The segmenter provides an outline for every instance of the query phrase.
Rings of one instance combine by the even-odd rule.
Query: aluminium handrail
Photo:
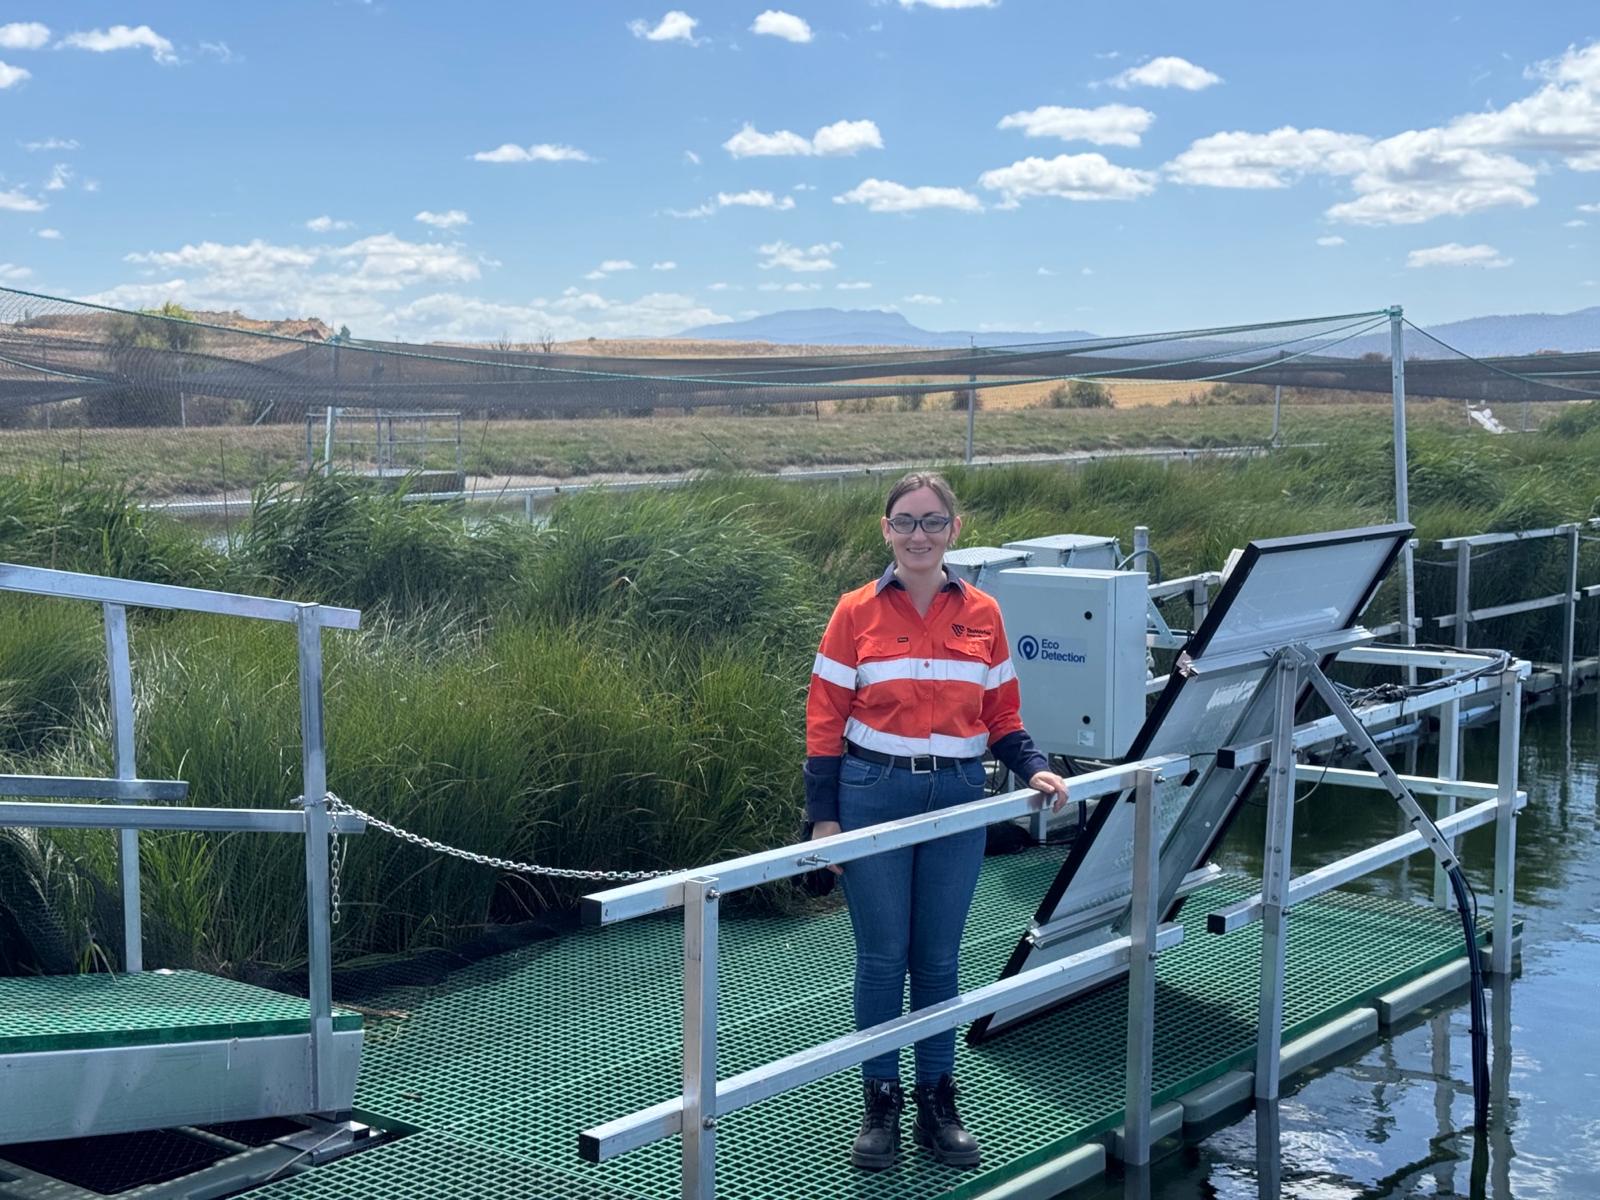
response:
[[[241,809],[0,801],[0,827],[103,828],[118,832],[124,940],[123,969],[132,974],[143,970],[139,832],[144,829],[275,832],[303,835],[305,845],[309,1042],[307,1067],[313,1111],[322,1111],[336,1093],[331,970],[331,834],[363,832],[366,823],[352,817],[335,818],[329,811],[324,737],[321,634],[324,627],[359,629],[359,610],[5,563],[0,563],[0,591],[99,603],[103,609],[115,779],[0,775],[0,796],[142,801],[185,798],[185,781],[139,779],[136,771],[133,693],[126,607],[137,606],[278,621],[294,625],[297,637],[303,785],[300,812]]]

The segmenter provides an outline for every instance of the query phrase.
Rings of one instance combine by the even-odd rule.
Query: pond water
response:
[[[1468,1021],[1464,990],[1368,1046],[1287,1083],[1277,1105],[1263,1105],[1142,1171],[1117,1174],[1074,1195],[1138,1197],[1167,1200],[1293,1197],[1308,1200],[1391,1197],[1487,1197],[1493,1200],[1600,1197],[1600,774],[1600,709],[1593,694],[1549,703],[1526,714],[1521,757],[1522,783],[1530,798],[1519,822],[1516,889],[1518,914],[1525,922],[1521,971],[1508,986],[1491,986],[1491,1128],[1481,1140],[1473,1131]],[[1324,786],[1296,809],[1296,874],[1405,830],[1388,796]],[[1259,873],[1265,809],[1251,807],[1237,821],[1217,861],[1226,868]],[[1360,882],[1366,889],[1422,901],[1431,893],[1432,859],[1419,856]],[[1462,856],[1482,905],[1492,893],[1492,829],[1469,834]],[[1490,724],[1466,732],[1463,776],[1493,781],[1497,730]],[[1432,773],[1433,747],[1419,752],[1423,770]]]

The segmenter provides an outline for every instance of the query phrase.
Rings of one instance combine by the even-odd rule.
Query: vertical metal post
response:
[[[1282,388],[1281,380],[1274,387],[1274,407],[1271,440],[1270,444],[1274,447],[1278,446],[1281,426],[1281,400]],[[1285,351],[1279,351],[1278,357],[1281,363],[1285,356]]]
[[[1135,805],[1129,964],[1125,1104],[1123,1134],[1124,1160],[1131,1165],[1146,1165],[1151,1159],[1151,1105],[1155,1004],[1155,950],[1159,873],[1155,810],[1156,771],[1140,769],[1131,802]]]
[[[1191,605],[1193,616],[1194,629],[1196,632],[1204,621],[1209,609],[1209,591],[1208,586],[1204,579],[1197,579],[1193,582],[1191,596]]]
[[[696,878],[683,883],[684,934],[683,939],[684,991],[683,995],[682,1124],[682,1197],[686,1200],[714,1200],[717,1061],[718,939],[719,894],[715,878]]]
[[[326,408],[324,442],[324,476],[332,475],[333,465],[332,455],[333,451],[334,429],[338,411],[336,407],[331,405]]]
[[[1287,928],[1287,906],[1295,794],[1294,719],[1300,684],[1299,660],[1284,656],[1278,659],[1275,671],[1274,720],[1268,778],[1268,813],[1263,858],[1263,907],[1257,1054],[1255,1072],[1255,1097],[1264,1100],[1277,1099],[1279,1091]]]
[[[1409,522],[1408,478],[1405,407],[1403,308],[1396,304],[1389,309],[1393,408],[1396,521]],[[1401,583],[1402,591],[1401,614],[1404,642],[1408,645],[1415,645],[1415,595],[1413,551],[1408,539],[1401,551]],[[1415,683],[1415,672],[1413,668],[1408,673],[1411,682]]]
[[[1444,779],[1454,780],[1460,778],[1460,701],[1453,700],[1440,707],[1437,776]],[[1449,879],[1438,859],[1434,857],[1432,894],[1434,906],[1447,911],[1454,907],[1454,898]],[[1456,800],[1454,796],[1441,795],[1436,798],[1435,820],[1440,821],[1456,812]],[[1453,852],[1458,847],[1454,838],[1448,840]]]
[[[1569,691],[1576,685],[1575,670],[1575,646],[1580,540],[1580,526],[1575,523],[1568,526],[1566,532],[1568,546],[1562,648],[1562,684]]]
[[[1133,544],[1132,557],[1137,561],[1148,554],[1150,545],[1149,527],[1141,525],[1136,525],[1133,530]]]
[[[103,606],[115,778],[137,779],[130,649],[125,606],[106,602]],[[123,912],[124,970],[130,974],[143,971],[140,859],[139,831],[135,829],[118,830],[120,887]]]
[[[1517,813],[1515,807],[1519,768],[1521,721],[1522,682],[1515,670],[1507,670],[1499,676],[1499,727],[1497,777],[1497,811],[1495,829],[1494,900],[1490,972],[1499,975],[1509,974],[1512,966],[1512,951]]]
[[[308,976],[311,1029],[311,1088],[313,1107],[317,1112],[334,1089],[332,1050],[331,937],[329,837],[330,821],[326,798],[328,789],[323,706],[322,622],[319,605],[301,605],[297,622],[302,750],[302,792],[305,816],[305,863],[307,894]]]
[[[1468,542],[1457,543],[1454,644],[1459,650],[1469,647],[1471,555],[1472,547]]]
[[[970,465],[974,462],[975,417],[977,402],[977,394],[974,386],[967,390],[967,414],[964,463]],[[969,339],[970,350],[969,367],[969,383],[976,384],[975,339]]]

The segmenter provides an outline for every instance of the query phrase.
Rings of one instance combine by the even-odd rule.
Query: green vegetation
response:
[[[225,554],[174,522],[139,511],[128,491],[63,469],[0,480],[0,559],[362,606],[364,630],[326,635],[330,786],[346,800],[427,836],[480,852],[579,868],[651,869],[704,862],[792,838],[799,806],[804,692],[812,650],[835,595],[881,569],[880,483],[796,485],[729,474],[675,490],[576,496],[557,504],[546,527],[489,519],[446,505],[409,504],[340,476],[308,481],[300,504],[271,505],[263,488],[253,517]],[[1391,510],[1384,422],[1365,420],[1330,445],[1177,466],[1123,459],[1083,466],[952,470],[971,546],[1064,530],[1120,534],[1147,523],[1169,575],[1215,566],[1246,539],[1383,521]],[[138,610],[131,615],[141,773],[189,780],[194,804],[283,808],[300,792],[293,635],[282,626]],[[1574,417],[1551,433],[1503,438],[1424,418],[1412,430],[1412,503],[1420,532],[1419,609],[1430,616],[1452,608],[1453,567],[1426,543],[1447,535],[1552,524],[1600,512],[1600,423]],[[244,973],[302,962],[300,851],[292,838],[171,834],[143,838],[149,962]],[[107,774],[110,755],[98,614],[91,606],[0,596],[0,771]],[[493,925],[569,904],[585,885],[510,878],[372,834],[350,842],[336,952],[347,959],[449,944]],[[103,833],[0,833],[0,970],[86,968],[118,958],[113,841]],[[1484,554],[1473,566],[1476,603],[1560,590],[1561,548],[1535,542]],[[1480,637],[1548,656],[1558,638],[1556,613],[1512,617],[1482,629]],[[1062,414],[1078,420],[1129,414],[1086,408]],[[790,891],[774,889],[755,903],[792,904]],[[1389,619],[1393,597],[1380,597],[1374,621]],[[1591,646],[1597,629],[1589,613],[1579,637]],[[1600,566],[1585,543],[1585,579]]]
[[[1077,379],[1059,385],[1049,391],[1042,399],[1040,408],[1066,408],[1083,409],[1110,408],[1114,406],[1114,399],[1109,388],[1095,380]]]
[[[934,393],[909,424],[901,415],[886,426],[883,415],[916,411],[918,403],[893,397],[850,402],[850,412],[769,416],[711,412],[643,419],[500,420],[468,423],[464,449],[469,488],[493,488],[497,476],[563,478],[614,473],[650,476],[709,470],[772,471],[778,468],[878,463],[911,459],[959,461],[965,448],[966,413],[948,409],[949,393]],[[138,480],[140,497],[152,499],[244,491],[304,468],[306,443],[303,425],[264,425],[144,429],[0,429],[0,458],[12,474],[64,466],[109,477]],[[980,402],[975,452],[988,457],[1139,448],[1265,445],[1272,435],[1271,404],[1006,409]],[[1295,442],[1333,442],[1367,434],[1380,437],[1389,427],[1389,407],[1369,400],[1285,408],[1282,437]],[[1461,404],[1450,402],[1418,402],[1409,409],[1412,430],[1467,430]],[[1536,420],[1553,415],[1554,406],[1533,406]]]

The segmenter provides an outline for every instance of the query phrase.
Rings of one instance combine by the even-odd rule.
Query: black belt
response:
[[[915,773],[926,773],[959,766],[972,762],[982,762],[982,756],[960,758],[934,755],[895,756],[866,749],[853,742],[846,741],[847,754],[870,763],[911,770]]]

